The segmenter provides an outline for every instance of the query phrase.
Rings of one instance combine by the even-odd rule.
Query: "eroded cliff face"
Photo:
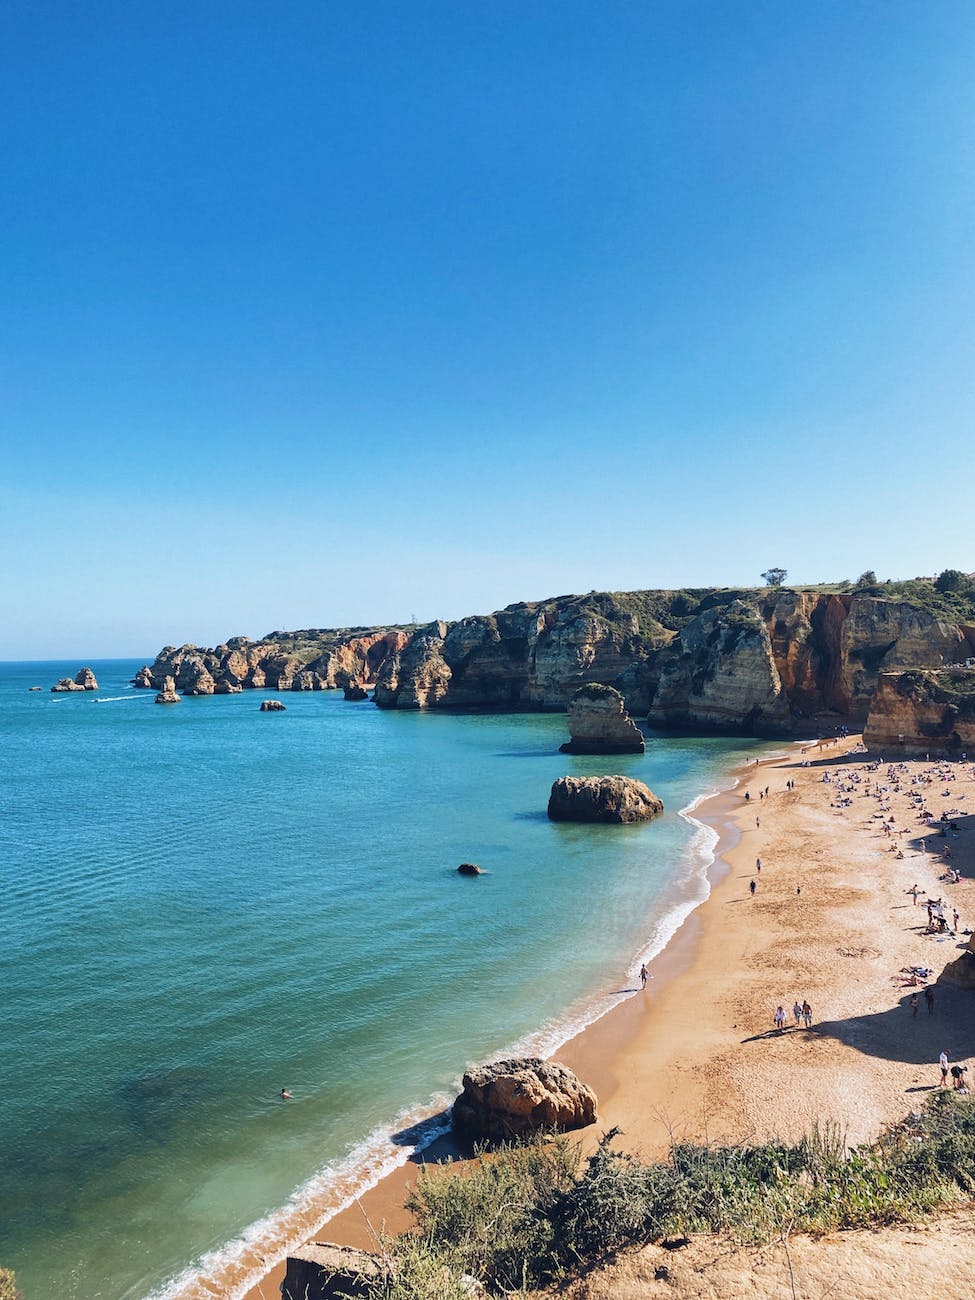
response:
[[[957,756],[964,752],[975,754],[975,669],[955,669],[940,671],[917,671],[881,673],[873,696],[864,732],[864,740],[870,750],[879,753],[918,755],[931,754]]]
[[[859,725],[866,718],[879,673],[912,669],[934,669],[963,662],[973,649],[964,626],[940,620],[928,611],[906,602],[892,602],[866,595],[853,595],[847,615],[841,626],[836,662],[827,685],[827,704]]]
[[[390,659],[376,683],[375,702],[383,707],[491,708],[561,710],[579,687],[589,684],[620,685],[631,711],[645,712],[651,694],[641,669],[645,669],[656,645],[664,643],[670,633],[641,630],[638,617],[607,593],[594,593],[587,597],[567,597],[536,604],[517,604],[491,615],[468,617],[452,624],[434,624],[415,632],[409,646]]]
[[[231,693],[246,689],[309,690],[343,688],[352,680],[372,685],[385,662],[406,645],[410,638],[404,630],[380,628],[362,632],[322,631],[295,633],[275,633],[256,643],[240,636],[209,650],[189,644],[179,647],[165,646],[152,665],[142,668],[132,683],[138,687],[161,690],[166,677],[173,677],[177,689],[188,695]]]
[[[658,727],[779,735],[813,715],[830,714],[854,727],[863,724],[881,671],[947,668],[975,655],[975,625],[933,614],[939,603],[922,591],[917,599],[899,599],[893,586],[889,597],[880,589],[834,592],[794,589],[598,592],[514,604],[494,613],[417,627],[275,632],[255,643],[239,636],[212,649],[169,646],[134,679],[137,685],[158,690],[168,676],[185,695],[246,689],[307,690],[374,686],[374,701],[384,708],[429,709],[564,710],[575,692],[585,685],[613,686],[623,695],[627,712]]]
[[[745,731],[758,735],[783,735],[791,729],[791,711],[772,651],[771,637],[759,610],[737,599],[729,604],[709,609],[686,625],[672,644],[658,656],[659,684],[648,716],[651,726],[713,731]]]

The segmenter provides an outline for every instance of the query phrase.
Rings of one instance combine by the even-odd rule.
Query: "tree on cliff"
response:
[[[787,570],[779,567],[773,567],[763,572],[761,576],[768,586],[773,587],[781,586],[787,576]]]
[[[856,584],[857,588],[875,586],[879,583],[875,571],[871,570],[866,570],[858,578]]]
[[[940,573],[935,581],[935,588],[941,593],[954,592],[964,592],[970,590],[972,586],[972,582],[968,575],[956,569],[946,569]]]

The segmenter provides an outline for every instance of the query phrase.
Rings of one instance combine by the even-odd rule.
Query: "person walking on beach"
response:
[[[915,883],[911,890],[907,891],[913,895],[914,904],[916,907],[919,893],[919,889],[916,883]]]
[[[796,1028],[800,1027],[802,1016],[802,1005],[796,1000],[793,1007],[793,1012]]]
[[[916,992],[911,995],[910,1004],[912,1011],[912,1017],[917,1018],[919,1006],[919,999]]]
[[[812,1018],[812,1010],[811,1006],[808,1002],[808,1000],[804,1000],[802,1006],[802,1012],[804,1024],[807,1029],[811,1028]]]
[[[926,1004],[929,1014],[933,1014],[935,1003],[935,997],[933,989],[930,985],[926,985],[923,990]]]
[[[786,1015],[783,1006],[779,1005],[774,1016],[774,1024],[776,1029],[779,1033],[783,1032],[786,1019]]]
[[[761,858],[757,856],[756,861],[756,871],[760,874],[762,866]]]
[[[750,881],[750,887],[749,885],[751,895],[754,896],[756,891],[756,883],[754,879]]]
[[[941,1086],[946,1089],[947,1083],[949,1067],[949,1060],[946,1051],[943,1050],[940,1054],[939,1059],[939,1065],[941,1072]]]
[[[649,975],[646,965],[645,963],[641,965],[640,973],[641,985],[645,989]]]

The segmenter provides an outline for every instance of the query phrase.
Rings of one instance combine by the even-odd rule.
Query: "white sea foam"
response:
[[[282,1261],[290,1251],[318,1232],[331,1218],[353,1205],[355,1201],[393,1171],[449,1131],[451,1124],[447,1096],[436,1096],[426,1108],[402,1112],[390,1126],[375,1129],[344,1156],[326,1165],[293,1192],[286,1205],[253,1223],[231,1242],[209,1253],[153,1293],[146,1300],[198,1300],[218,1294],[229,1300],[240,1300],[266,1272]]]
[[[250,1225],[235,1240],[208,1254],[149,1296],[146,1300],[203,1300],[218,1293],[230,1300],[240,1300],[275,1265],[393,1171],[450,1130],[449,1098],[437,1095],[425,1106],[404,1110],[390,1126],[377,1128],[342,1157],[326,1165],[297,1189],[284,1206]],[[695,831],[684,851],[674,885],[679,897],[653,923],[651,932],[627,972],[627,984],[635,984],[641,964],[659,956],[690,914],[710,895],[708,875],[720,835],[693,814],[707,799],[738,786],[738,778],[733,778],[707,790],[677,812]],[[497,1054],[497,1058],[524,1055],[548,1056],[621,1003],[638,991],[635,987],[588,998]],[[460,1089],[460,1078],[455,1081],[455,1092]]]

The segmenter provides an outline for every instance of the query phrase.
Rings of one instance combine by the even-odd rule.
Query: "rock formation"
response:
[[[549,1129],[569,1130],[586,1126],[596,1121],[596,1096],[571,1070],[557,1062],[533,1058],[505,1060],[468,1070],[463,1077],[463,1092],[453,1104],[453,1122],[459,1129],[493,1141],[502,1141]]]
[[[285,711],[286,707],[280,700],[270,699],[264,699],[260,706],[259,711],[266,712],[270,712]]]
[[[612,775],[596,777],[561,777],[553,783],[548,804],[548,815],[551,820],[599,823],[628,823],[650,820],[663,812],[663,803],[643,782],[623,776]]]
[[[180,702],[180,697],[177,693],[173,677],[166,677],[162,688],[155,698],[155,703],[160,704],[171,704]]]
[[[178,688],[187,693],[236,693],[236,689],[317,690],[343,688],[351,679],[371,684],[387,659],[407,644],[409,635],[401,629],[308,629],[296,632],[274,632],[257,643],[239,636],[208,650],[190,644],[164,647],[153,664],[141,668],[132,683],[137,687],[159,689],[166,676],[172,676]],[[213,680],[213,691],[209,689],[207,677]]]
[[[51,693],[94,691],[99,689],[93,670],[89,667],[84,667],[79,670],[74,679],[68,678],[61,679],[57,684],[51,687]]]
[[[563,710],[583,685],[598,684],[619,690],[628,713],[661,728],[774,735],[808,727],[811,715],[830,714],[820,725],[863,725],[880,671],[945,668],[975,657],[975,593],[948,596],[921,579],[861,588],[832,588],[601,592],[516,603],[494,613],[410,628],[310,629],[272,633],[256,642],[237,636],[212,649],[166,646],[134,681],[158,689],[169,675],[181,690],[206,689],[207,673],[218,692],[223,684],[265,690],[371,689],[379,707],[413,709]]]
[[[765,623],[756,608],[737,600],[728,605],[711,608],[689,622],[666,650],[662,651],[658,661],[659,681],[649,715],[650,725],[712,731],[746,731],[762,735],[786,734],[792,725],[790,709],[772,653],[771,640]]]
[[[975,669],[958,668],[935,671],[888,672],[880,673],[864,731],[864,740],[869,750],[882,754],[915,755],[934,754],[956,756],[964,752],[975,754]]]
[[[362,701],[368,699],[368,692],[362,683],[357,680],[351,680],[344,688],[344,698],[349,701]]]
[[[644,753],[645,745],[643,735],[630,718],[625,708],[623,696],[613,688],[594,683],[579,689],[570,700],[568,711],[568,724],[571,740],[560,746],[560,752],[579,754],[603,754]]]
[[[482,868],[475,863],[460,863],[457,869],[457,873],[467,876],[478,876],[484,873]]]

